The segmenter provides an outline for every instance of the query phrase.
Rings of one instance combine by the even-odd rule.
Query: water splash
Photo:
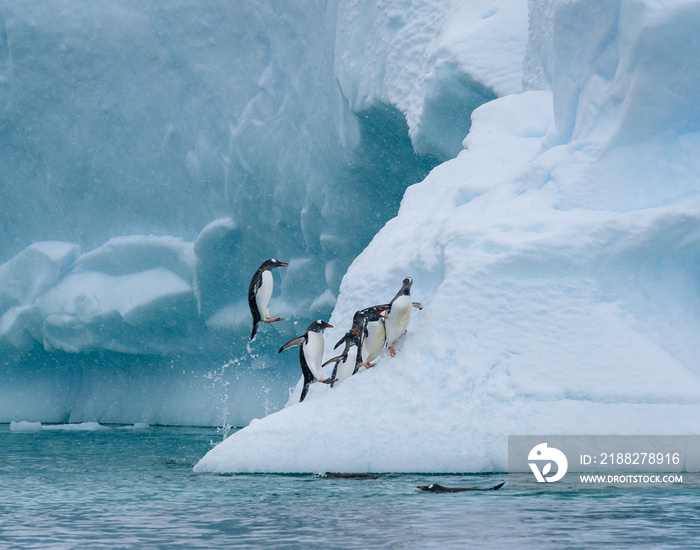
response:
[[[265,416],[269,415],[271,411],[270,399],[269,396],[270,388],[271,387],[267,386],[263,388],[262,392],[264,396],[263,401],[264,408],[265,412]]]
[[[219,368],[212,372],[208,372],[204,377],[212,381],[212,387],[215,389],[220,388],[221,392],[221,404],[219,408],[221,416],[221,425],[217,427],[217,432],[222,434],[222,441],[227,438],[231,430],[232,426],[229,421],[229,417],[230,413],[228,405],[229,391],[230,381],[225,378],[226,369],[232,366],[238,366],[241,359],[233,359],[224,364]]]

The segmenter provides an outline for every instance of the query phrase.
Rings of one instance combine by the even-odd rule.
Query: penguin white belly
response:
[[[385,324],[387,342],[390,346],[399,339],[406,330],[410,320],[412,304],[410,295],[402,295],[393,302],[390,310],[386,317]]]
[[[353,375],[357,357],[357,346],[353,346],[348,350],[348,354],[346,360],[338,363],[338,368],[336,372],[336,378],[339,383]]]
[[[318,332],[310,331],[308,334],[308,341],[301,347],[308,367],[311,372],[316,379],[320,380],[325,378],[321,367],[324,348],[324,342],[322,334]]]
[[[386,333],[384,319],[379,319],[381,320],[371,322],[367,324],[367,335],[364,340],[362,348],[362,363],[368,363],[375,359],[383,350],[386,340]]]
[[[273,291],[273,278],[272,274],[268,269],[261,274],[262,283],[256,294],[256,303],[261,316],[262,320],[268,319],[270,317],[268,309],[269,302]]]

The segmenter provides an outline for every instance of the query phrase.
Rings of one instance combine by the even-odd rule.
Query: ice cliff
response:
[[[661,434],[697,433],[700,414],[700,296],[700,186],[700,115],[696,100],[700,95],[700,2],[683,0],[554,0],[529,3],[529,38],[523,62],[525,90],[495,99],[475,110],[463,150],[406,191],[398,215],[387,223],[350,267],[343,280],[325,341],[329,348],[349,326],[354,310],[391,299],[406,274],[414,277],[413,295],[425,308],[415,314],[396,357],[383,356],[375,366],[330,389],[317,383],[303,404],[296,403],[299,387],[285,409],[255,421],[211,450],[196,466],[195,471],[506,471],[507,435],[520,433]],[[360,103],[365,96],[400,94],[398,89],[368,70],[349,96]],[[417,56],[408,68],[419,74],[425,58]]]
[[[458,154],[473,109],[488,100],[521,90],[521,62],[527,37],[526,2],[481,1],[467,7],[461,2],[298,2],[282,8],[275,2],[188,2],[149,4],[127,0],[105,3],[80,0],[69,4],[0,2],[0,324],[0,421],[80,421],[242,425],[284,405],[299,373],[294,356],[279,357],[274,350],[313,318],[330,316],[345,270],[387,220],[395,215],[406,187],[423,179],[433,166]],[[291,263],[278,272],[272,310],[290,321],[270,326],[250,345],[246,289],[252,273],[269,256]]]

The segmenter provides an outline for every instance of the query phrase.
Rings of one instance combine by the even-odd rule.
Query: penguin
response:
[[[372,306],[356,312],[353,322],[361,322],[363,326],[361,333],[362,340],[361,345],[361,361],[360,365],[369,368],[373,365],[372,361],[377,358],[382,351],[386,343],[386,338],[385,321],[382,313],[390,309],[390,304]]]
[[[268,307],[269,301],[272,295],[273,287],[273,278],[271,270],[277,267],[285,267],[289,264],[273,259],[267,259],[256,271],[251,280],[248,292],[248,299],[249,305],[253,318],[253,327],[250,339],[254,338],[257,331],[258,325],[261,320],[268,323],[284,320],[283,318],[271,318],[269,314]]]
[[[301,403],[306,396],[310,384],[315,381],[329,384],[334,380],[331,378],[323,378],[323,374],[321,362],[324,349],[324,342],[322,334],[322,330],[326,328],[331,328],[333,326],[321,320],[316,320],[309,326],[304,334],[291,340],[285,344],[279,349],[279,353],[293,346],[300,346],[299,354],[301,367],[304,380],[304,384],[300,400]]]
[[[504,486],[505,482],[500,483],[500,484],[486,488],[462,487],[447,487],[437,484],[431,484],[427,486],[417,486],[417,488],[425,491],[437,493],[451,493],[455,492],[476,491],[492,491],[497,490]]]
[[[403,280],[401,288],[391,302],[390,307],[385,319],[386,340],[391,356],[394,356],[396,352],[394,345],[405,333],[410,320],[412,307],[422,310],[422,305],[418,302],[411,302],[410,292],[413,281],[409,276]]]
[[[336,349],[343,343],[345,343],[345,348],[341,355],[328,360],[322,366],[324,367],[329,364],[335,362],[335,366],[332,373],[330,386],[333,387],[334,383],[343,381],[356,373],[358,368],[361,355],[361,339],[359,331],[355,326],[340,339],[334,347]]]

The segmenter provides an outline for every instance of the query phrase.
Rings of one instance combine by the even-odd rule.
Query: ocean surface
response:
[[[193,473],[192,465],[223,437],[216,428],[149,427],[134,428],[113,426],[93,431],[43,428],[34,432],[13,432],[7,424],[0,426],[0,549],[202,548],[441,548],[700,548],[700,492],[523,494],[502,489],[498,491],[439,494],[422,492],[417,486],[432,483],[456,486],[490,487],[506,480],[506,475],[445,475],[413,474],[387,475],[378,479],[337,479],[316,475],[218,475]]]

